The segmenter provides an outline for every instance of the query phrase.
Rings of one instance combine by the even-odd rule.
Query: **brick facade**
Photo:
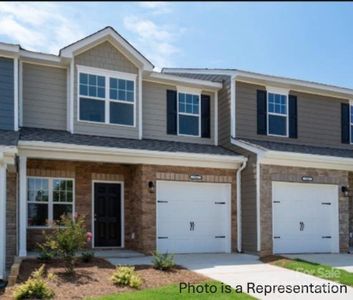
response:
[[[349,225],[350,243],[350,247],[353,247],[353,172],[350,172],[349,175],[349,185],[350,189],[349,206]]]
[[[260,218],[261,234],[261,251],[260,255],[263,256],[272,254],[272,181],[297,182],[302,182],[302,176],[310,176],[314,178],[312,183],[333,184],[340,186],[348,186],[348,172],[344,171],[293,167],[266,165],[261,165],[260,170]],[[348,210],[349,199],[340,192],[339,195],[339,229],[340,251],[345,253],[348,249],[349,227],[349,208]]]
[[[17,201],[16,203],[17,195],[17,173],[7,170],[7,192],[6,215],[6,268],[8,268],[12,265],[14,257],[17,252]]]
[[[235,170],[180,167],[170,166],[142,165],[130,165],[64,161],[28,159],[28,176],[65,177],[75,178],[75,188],[76,192],[75,201],[75,212],[86,217],[87,230],[92,230],[92,217],[91,212],[92,206],[92,180],[124,181],[124,210],[125,248],[142,251],[148,253],[156,248],[156,194],[149,191],[148,184],[151,180],[154,184],[157,180],[188,181],[191,174],[198,174],[203,176],[202,182],[225,183],[230,183],[232,186],[232,248],[236,251],[236,178]],[[30,250],[35,248],[38,242],[42,240],[43,229],[27,229],[27,248]]]

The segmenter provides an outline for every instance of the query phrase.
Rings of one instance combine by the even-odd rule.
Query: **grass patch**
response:
[[[353,273],[343,270],[331,267],[331,266],[324,265],[317,263],[309,262],[304,260],[298,259],[291,259],[278,256],[278,257],[274,256],[270,258],[264,258],[263,261],[269,263],[276,266],[283,267],[292,270],[315,276],[320,278],[329,280],[349,286],[353,286]]]
[[[148,289],[143,290],[134,292],[129,292],[118,294],[109,295],[97,298],[88,298],[93,300],[143,300],[148,299],[159,300],[166,299],[170,300],[189,299],[215,299],[219,300],[234,299],[241,300],[256,299],[246,294],[237,293],[233,289],[231,293],[222,293],[221,290],[222,283],[215,281],[206,281],[195,285],[195,286],[208,284],[209,285],[213,285],[217,287],[217,292],[212,294],[213,293],[207,293],[193,294],[187,293],[187,289],[183,292],[179,293],[179,284],[175,284],[162,287],[158,288]]]

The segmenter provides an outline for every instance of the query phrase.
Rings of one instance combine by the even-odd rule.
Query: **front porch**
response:
[[[32,158],[20,157],[19,184],[20,188],[19,211],[19,257],[37,255],[38,246],[43,240],[43,232],[51,231],[51,226],[63,213],[67,213],[84,217],[88,231],[93,233],[93,238],[88,246],[95,251],[99,257],[110,257],[115,258],[137,256],[148,254],[157,249],[156,226],[156,193],[158,181],[190,181],[194,174],[198,174],[198,181],[206,183],[230,184],[231,188],[232,215],[231,222],[231,248],[233,252],[236,248],[236,221],[236,183],[235,170],[230,169],[136,164],[126,163],[115,163]],[[100,206],[96,203],[106,203]]]

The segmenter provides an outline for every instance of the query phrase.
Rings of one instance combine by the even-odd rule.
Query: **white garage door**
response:
[[[272,188],[273,192],[273,253],[326,253],[339,251],[339,236],[338,199],[338,186],[334,185],[273,182]]]
[[[231,189],[229,184],[192,183],[186,182],[177,182],[157,181],[157,248],[159,252],[180,253],[191,253],[230,252],[230,201]]]

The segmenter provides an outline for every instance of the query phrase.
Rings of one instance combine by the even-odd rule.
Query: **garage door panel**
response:
[[[273,247],[275,253],[328,252],[338,252],[338,187],[334,185],[313,184],[273,182]]]
[[[178,253],[207,252],[229,252],[230,244],[229,230],[230,228],[230,184],[224,184],[195,183],[181,182],[167,182],[157,181],[157,249],[161,252]]]

